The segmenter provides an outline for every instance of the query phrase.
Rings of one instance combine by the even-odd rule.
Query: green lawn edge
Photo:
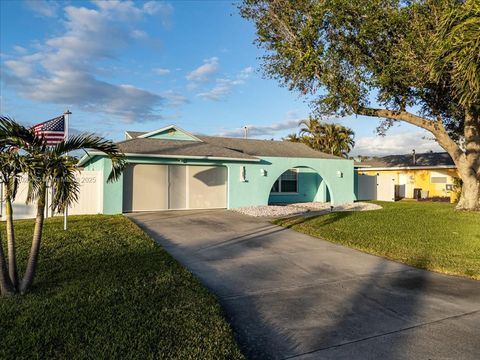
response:
[[[34,358],[65,359],[118,358],[127,359],[157,359],[161,358],[204,359],[239,359],[244,358],[235,341],[233,331],[225,319],[223,312],[215,297],[196,278],[150,238],[136,225],[122,215],[69,216],[69,231],[63,231],[63,218],[50,218],[46,220],[39,267],[35,283],[30,294],[0,299],[0,359],[30,359]],[[33,225],[31,220],[15,221],[20,266],[23,271],[28,253]],[[0,223],[2,239],[5,243],[5,223]]]
[[[436,272],[480,280],[480,213],[470,212],[456,212],[453,204],[407,201],[398,202],[373,202],[382,206],[381,210],[357,212],[336,212],[312,217],[304,216],[274,220],[273,223],[313,236],[358,250],[416,267]]]

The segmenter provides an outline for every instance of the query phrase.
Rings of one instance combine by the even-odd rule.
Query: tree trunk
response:
[[[23,294],[27,292],[33,282],[37,266],[39,256],[42,234],[44,220],[45,208],[46,187],[45,183],[40,190],[38,199],[37,204],[37,211],[34,232],[32,240],[32,244],[30,252],[26,270],[20,286],[20,292]]]
[[[460,198],[458,203],[456,207],[457,210],[461,210],[480,211],[480,181],[473,176],[468,177],[467,179],[464,175],[462,178],[463,182],[462,190]]]
[[[465,111],[464,132],[465,152],[458,145],[449,135],[445,129],[441,121],[432,121],[410,113],[405,111],[395,111],[391,110],[359,107],[356,110],[356,114],[361,115],[384,118],[395,120],[400,120],[422,128],[432,133],[438,143],[453,159],[457,168],[459,175],[463,182],[461,197],[457,206],[457,210],[461,210],[480,211],[480,119],[478,111],[473,106]]]
[[[10,296],[14,294],[15,293],[15,289],[14,289],[8,274],[7,267],[4,254],[1,236],[0,237],[0,294],[3,296]]]
[[[13,217],[13,213],[11,197],[8,193],[5,199],[6,207],[6,218],[8,257],[8,266],[10,279],[14,288],[18,290],[18,274],[16,258],[16,248],[14,232]]]
[[[465,154],[456,162],[458,171],[463,183],[461,195],[459,202],[456,208],[458,210],[463,210],[480,211],[480,117],[472,111],[466,111],[465,114],[464,136],[465,140]]]

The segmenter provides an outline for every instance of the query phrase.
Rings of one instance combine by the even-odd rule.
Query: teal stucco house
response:
[[[87,170],[93,170],[103,172],[103,213],[110,214],[139,211],[151,211],[183,209],[235,208],[276,203],[319,202],[330,202],[334,205],[354,202],[354,161],[315,151],[303,144],[283,141],[244,139],[194,135],[176,126],[172,125],[148,133],[126,132],[126,139],[117,144],[126,156],[128,164],[122,176],[118,181],[110,183],[105,182],[112,165],[102,153],[90,152],[81,159],[79,164]]]

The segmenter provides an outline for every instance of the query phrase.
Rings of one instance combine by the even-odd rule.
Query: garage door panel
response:
[[[187,197],[186,193],[187,179],[187,166],[176,165],[174,166],[169,166],[169,209],[183,209],[187,208]]]
[[[199,166],[192,166],[188,168],[188,202],[189,208],[221,208],[226,207],[226,186],[227,172],[225,167]]]
[[[140,211],[154,211],[172,209],[192,209],[225,208],[227,203],[227,167],[213,166],[165,165],[135,164],[129,164],[123,174],[123,212]]]
[[[168,209],[168,166],[164,165],[150,165],[137,164],[133,165],[128,165],[124,173],[124,212],[135,211],[148,211]]]

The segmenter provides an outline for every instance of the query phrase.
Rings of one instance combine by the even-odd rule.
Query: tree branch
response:
[[[368,108],[360,106],[355,110],[358,115],[362,115],[376,117],[381,117],[396,120],[404,121],[406,122],[422,128],[433,133],[434,133],[435,129],[434,123],[431,121],[422,117],[413,114],[406,111],[398,110],[390,110],[384,109]]]
[[[402,121],[406,122],[424,129],[428,131],[434,135],[439,145],[447,151],[454,161],[456,163],[462,160],[465,155],[458,145],[452,140],[443,126],[443,124],[429,120],[406,111],[400,111],[383,109],[369,108],[360,106],[355,110],[356,114],[361,115],[384,118]]]

